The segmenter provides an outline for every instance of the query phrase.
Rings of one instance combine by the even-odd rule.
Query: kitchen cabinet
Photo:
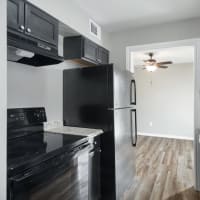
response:
[[[94,139],[93,144],[93,148],[89,153],[89,200],[100,200],[101,198],[101,183],[100,176],[101,178],[100,161],[101,152],[100,145],[100,136],[96,136]]]
[[[23,0],[8,0],[7,3],[8,12],[7,13],[7,25],[9,30],[20,32],[24,32],[25,29],[24,24],[24,6],[25,4]]]
[[[89,63],[96,64],[108,64],[109,62],[109,51],[106,49],[100,46],[88,39],[82,36],[75,36],[71,37],[65,37],[64,42],[64,58],[67,60],[72,60],[77,61],[80,63],[85,61]]]
[[[108,64],[109,62],[109,52],[105,49],[101,47],[99,47],[98,50],[98,56],[97,54],[98,62],[99,62],[103,64]]]
[[[57,20],[52,17],[43,11],[41,10],[29,3],[26,3],[25,6],[25,26],[26,28],[25,33],[34,37],[37,39],[44,41],[51,44],[57,45],[58,43],[58,24]]]
[[[98,62],[97,58],[98,52],[98,46],[94,43],[91,41],[87,39],[84,39],[83,42],[84,43],[83,50],[83,55],[82,55],[83,57],[88,59],[94,62]]]
[[[8,8],[7,12],[8,26],[8,32],[17,33],[22,33],[29,37],[29,36],[36,39],[49,44],[56,46],[58,45],[58,21],[54,18],[45,12],[28,2],[21,0],[8,0]],[[42,45],[41,48],[47,48],[46,46]]]

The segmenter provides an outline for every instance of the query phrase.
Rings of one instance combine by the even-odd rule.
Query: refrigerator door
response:
[[[113,87],[114,97],[114,108],[123,108],[132,106],[131,104],[133,99],[132,94],[135,94],[135,90],[134,92],[135,87],[133,85],[133,74],[128,71],[120,69],[116,67],[114,67],[113,79],[114,84],[113,82],[114,89]]]
[[[115,167],[116,189],[116,200],[119,200],[124,199],[124,194],[125,196],[126,191],[130,189],[134,182],[135,170],[135,149],[133,145],[132,136],[132,126],[131,109],[127,108],[128,109],[118,109],[114,111],[115,134]]]

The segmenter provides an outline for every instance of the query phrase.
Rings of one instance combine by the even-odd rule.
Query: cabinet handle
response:
[[[22,31],[26,30],[24,29],[26,28],[22,25],[18,28]]]
[[[27,33],[31,33],[31,29],[29,28],[27,28]]]

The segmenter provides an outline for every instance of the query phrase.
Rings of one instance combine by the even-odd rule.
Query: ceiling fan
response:
[[[148,70],[146,71],[152,72],[158,69],[159,68],[163,69],[167,69],[169,67],[165,65],[173,64],[173,62],[172,61],[158,62],[153,58],[154,54],[155,53],[150,52],[149,54],[148,52],[148,56],[151,58],[147,60],[144,60],[144,63],[143,67],[145,68],[142,69]]]

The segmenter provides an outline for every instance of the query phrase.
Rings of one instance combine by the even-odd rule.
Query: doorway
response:
[[[199,100],[199,95],[196,94],[199,88],[198,71],[199,73],[199,58],[198,54],[199,48],[199,40],[188,40],[186,41],[180,41],[165,43],[154,44],[131,47],[127,47],[127,68],[133,72],[135,69],[135,76],[136,80],[139,84],[140,93],[143,93],[143,98],[146,97],[144,102],[140,104],[146,105],[146,109],[148,109],[147,102],[150,106],[154,103],[156,107],[152,108],[151,113],[149,109],[148,111],[149,117],[144,115],[145,111],[144,106],[140,107],[139,99],[138,100],[139,107],[137,108],[138,112],[139,122],[139,129],[143,129],[143,135],[148,135],[149,137],[144,136],[140,136],[139,139],[138,148],[144,147],[143,143],[149,147],[149,152],[154,151],[150,150],[154,143],[156,144],[155,151],[163,148],[163,153],[161,149],[161,154],[167,154],[168,160],[170,160],[169,155],[172,154],[176,155],[176,150],[183,153],[188,152],[187,155],[194,152],[192,156],[187,157],[186,155],[182,155],[181,158],[177,158],[181,164],[181,159],[188,157],[188,161],[183,161],[190,163],[190,169],[192,166],[193,179],[189,179],[183,184],[186,186],[185,189],[186,194],[190,193],[194,188],[199,191],[199,164],[197,158],[199,150],[198,140],[199,134],[199,123],[197,119],[199,118],[199,110],[195,108],[199,108],[199,104],[197,100]],[[184,122],[184,111],[186,116],[189,113],[190,126],[186,127],[191,131],[190,133],[187,131],[178,135],[174,135],[172,128],[173,124],[170,128],[170,122],[168,121],[168,126],[162,125],[162,121],[156,120],[148,120],[152,117],[152,113],[158,116],[159,106],[165,115],[162,115],[163,119],[167,120],[167,111],[172,108],[173,104],[169,104],[164,106],[156,104],[160,103],[161,99],[165,97],[165,93],[158,92],[160,86],[160,92],[164,84],[164,91],[170,89],[172,82],[173,84],[172,78],[175,80],[177,75],[175,75],[180,69],[181,65],[185,71],[185,78],[191,77],[194,79],[185,79],[185,83],[190,81],[190,85],[184,85],[190,92],[190,96],[191,98],[187,100],[188,105],[186,109],[183,110],[183,113],[179,112],[179,109],[173,110],[175,114],[178,113],[177,116],[171,116],[182,121],[178,122],[184,126],[189,124]],[[175,58],[175,65],[171,66],[167,69],[160,69],[155,72],[147,72],[144,67],[140,69],[133,57],[134,55],[139,57],[139,53],[145,53],[154,52],[156,57],[156,53],[162,50],[166,51],[170,49],[177,48],[183,49],[183,47],[187,48],[191,48],[193,52],[193,64],[188,62],[182,63],[177,63]],[[172,98],[176,97],[175,88],[178,90],[178,84],[171,91],[170,95],[174,95],[169,101],[173,102],[173,99],[175,105],[175,99]],[[161,131],[162,127],[167,128],[161,133],[164,135],[158,135]],[[186,106],[182,100],[178,106]],[[188,176],[190,177],[192,176],[191,171],[187,170]],[[171,150],[169,146],[176,147],[173,151],[166,151]],[[141,91],[141,84],[142,86],[146,90]],[[140,151],[140,156],[146,154]],[[176,79],[178,79],[182,77],[184,80],[183,74]],[[173,173],[169,170],[166,170],[167,173]],[[157,184],[162,184],[160,179]],[[194,142],[194,146],[190,144],[192,144],[192,139]],[[155,97],[157,89],[157,99]],[[179,190],[180,192],[184,190],[184,188]],[[181,93],[186,96],[186,90],[185,93]],[[169,85],[166,80],[170,81]],[[177,93],[177,101],[179,97]],[[147,117],[147,121],[143,118]],[[187,151],[183,151],[185,147]],[[157,168],[154,166],[155,172]],[[188,182],[192,181],[192,185]],[[138,95],[140,99],[141,94]],[[158,60],[159,58],[158,54],[157,56]],[[170,76],[172,80],[169,80]],[[141,108],[144,110],[141,112]],[[159,125],[161,129],[159,129],[158,125]],[[176,165],[177,167],[182,165]],[[166,182],[162,183],[166,185]],[[172,197],[174,195],[168,195]],[[157,108],[158,110],[154,112]],[[157,156],[158,160],[160,158]],[[171,76],[174,74],[174,77]],[[147,91],[147,94],[144,92]],[[153,158],[156,159],[156,156]],[[189,106],[189,110],[187,110]],[[140,119],[144,119],[143,121]],[[153,136],[157,136],[156,138]],[[142,171],[140,168],[140,172]],[[157,194],[159,193],[157,190]],[[190,105],[193,104],[194,106]],[[166,199],[166,192],[165,197]],[[186,118],[185,119],[188,122]]]
[[[181,47],[177,47],[153,50],[136,52],[133,53],[132,58],[134,63],[135,71],[134,76],[136,81],[137,95],[137,106],[138,114],[137,112],[138,129],[139,133],[143,135],[159,137],[180,139],[193,140],[194,138],[194,47],[190,46],[183,46]],[[153,55],[150,58],[149,54]]]

